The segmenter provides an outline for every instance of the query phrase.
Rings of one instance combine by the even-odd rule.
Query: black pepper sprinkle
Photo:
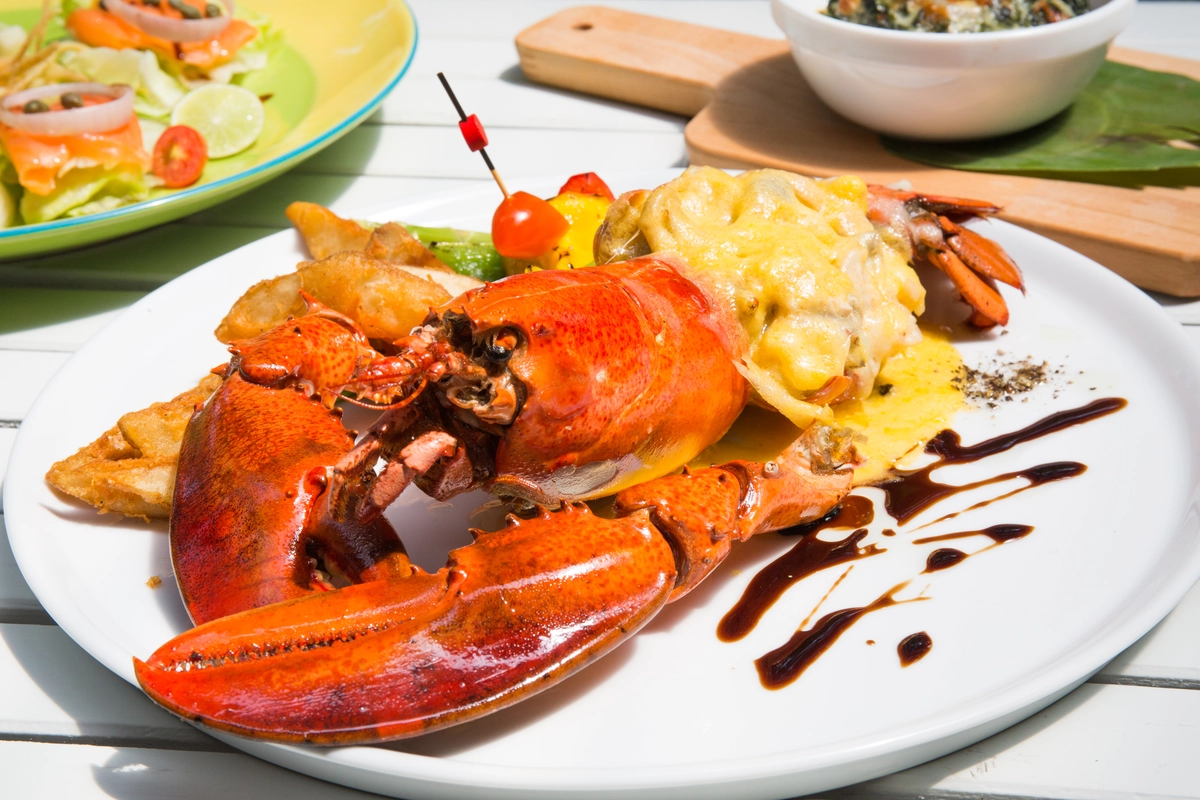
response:
[[[990,408],[995,408],[998,402],[1011,402],[1018,396],[1031,391],[1038,386],[1048,383],[1052,375],[1060,374],[1061,370],[1052,368],[1047,362],[1035,363],[1028,356],[1020,360],[1005,362],[995,361],[978,369],[965,366],[951,379],[952,384],[970,400],[984,403]],[[1004,355],[1003,351],[999,351],[998,355]]]
[[[878,393],[882,396],[886,396],[890,393],[893,388],[893,384],[888,383],[886,384],[882,384],[878,386]]]

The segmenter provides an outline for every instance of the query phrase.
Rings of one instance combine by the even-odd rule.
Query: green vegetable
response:
[[[20,202],[20,212],[26,224],[34,224],[62,217],[74,217],[97,213],[147,199],[149,195],[148,187],[139,173],[106,170],[102,165],[88,168],[74,168],[56,180],[56,189],[48,196],[37,195],[26,190]]]
[[[1200,82],[1176,74],[1156,72],[1108,61],[1072,106],[1053,119],[1025,131],[990,140],[950,143],[914,142],[880,136],[883,146],[897,156],[934,166],[988,172],[1087,173],[1138,172],[1200,167]],[[1115,179],[1099,175],[1088,179],[1107,183]]]
[[[485,281],[496,280],[505,276],[500,256],[493,246],[491,236],[485,233],[472,232],[449,228],[432,228],[405,224],[406,229],[415,236],[444,263],[456,272]]]

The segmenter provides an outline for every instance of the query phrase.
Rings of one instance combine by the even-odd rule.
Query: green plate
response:
[[[266,121],[262,135],[250,149],[232,157],[210,162],[197,185],[181,190],[156,189],[147,201],[98,214],[0,230],[0,259],[48,253],[119,237],[191,214],[249,190],[323,149],[361,123],[381,102],[404,74],[416,49],[416,22],[403,0],[342,0],[319,14],[297,0],[253,0],[245,5],[255,12],[269,15],[283,31],[285,44],[264,69],[247,77],[242,84],[261,95],[272,95],[265,105]],[[0,0],[0,21],[28,26],[39,16],[28,0]]]

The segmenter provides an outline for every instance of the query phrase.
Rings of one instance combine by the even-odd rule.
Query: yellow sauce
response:
[[[879,373],[874,391],[864,400],[842,404],[834,408],[836,422],[859,432],[863,438],[858,444],[858,451],[867,461],[855,471],[855,485],[876,483],[886,478],[893,465],[906,454],[918,448],[943,429],[948,428],[954,415],[965,403],[961,392],[952,385],[951,379],[962,365],[961,357],[942,331],[931,327],[922,329],[922,340],[888,359]],[[698,468],[738,459],[765,461],[775,457],[800,434],[800,430],[779,413],[749,406],[722,439],[702,452],[689,466]],[[880,394],[880,387],[891,385],[886,394]]]

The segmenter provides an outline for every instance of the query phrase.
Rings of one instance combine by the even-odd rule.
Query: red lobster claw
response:
[[[670,548],[643,514],[617,520],[595,517],[581,504],[526,520],[511,519],[503,530],[492,533],[475,532],[476,544],[451,552],[447,567],[434,574],[419,572],[409,578],[368,583],[230,616],[192,629],[161,648],[146,662],[135,660],[137,679],[152,698],[176,714],[226,731],[281,741],[334,744],[399,738],[440,728],[502,708],[550,685],[615,647],[644,625],[667,602],[676,574]]]

